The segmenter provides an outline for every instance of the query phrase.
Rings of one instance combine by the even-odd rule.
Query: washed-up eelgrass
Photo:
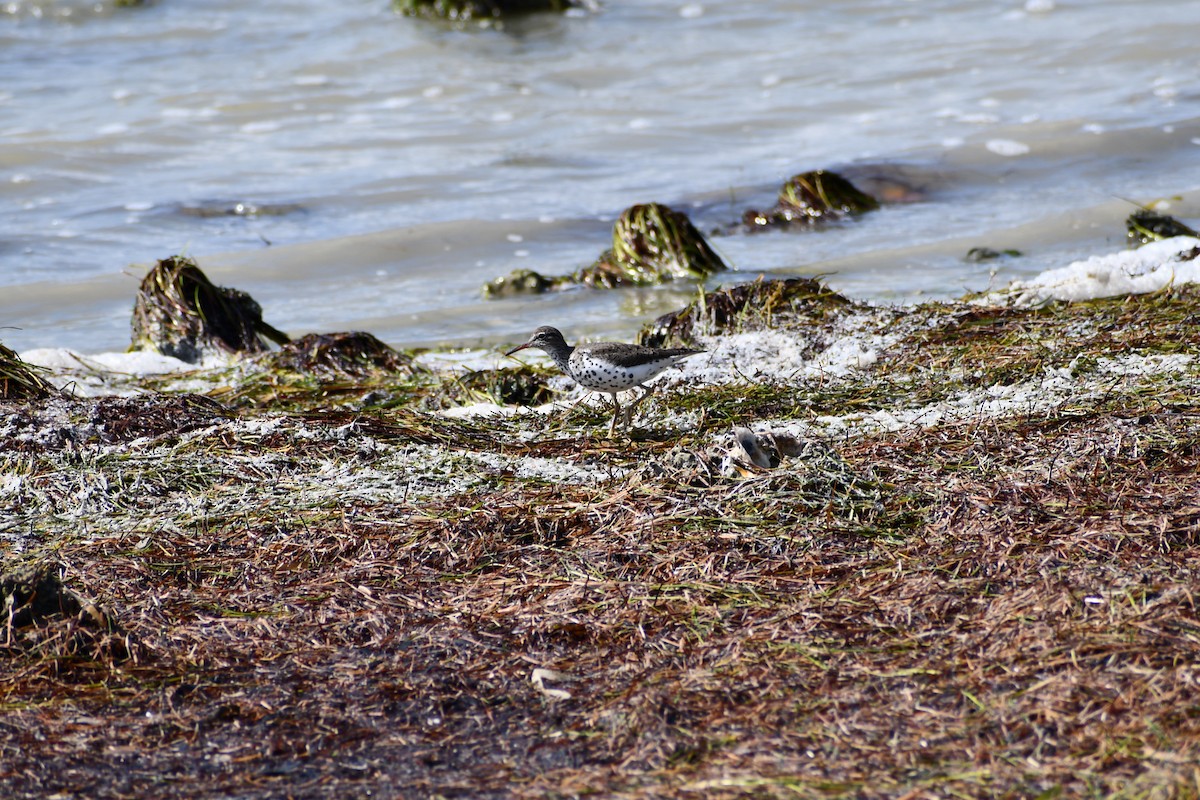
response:
[[[876,209],[880,206],[874,198],[858,189],[847,179],[837,173],[823,170],[816,170],[792,176],[780,189],[776,206],[768,212],[753,210],[747,211],[743,217],[743,223],[752,228],[757,227],[802,223],[807,224],[836,219],[849,215]]]
[[[206,352],[215,351],[252,354],[269,350],[268,341],[282,344],[289,341],[289,337],[263,321],[261,307],[250,295],[238,290],[214,285],[191,258],[175,256],[158,261],[143,280],[136,297],[132,320],[132,350],[154,350],[190,363],[198,361]]]
[[[52,394],[55,388],[39,374],[39,368],[22,360],[17,353],[0,344],[0,400],[24,400],[41,398]]]
[[[695,344],[697,334],[710,335],[770,326],[774,315],[783,313],[818,319],[829,309],[847,307],[851,301],[814,279],[798,278],[765,281],[760,280],[702,294],[699,298],[681,309],[664,315],[642,329],[638,338],[638,344],[655,347],[672,346],[689,346]]]
[[[437,408],[483,402],[504,405],[536,406],[551,401],[554,393],[548,385],[549,373],[526,366],[511,368],[471,371],[459,377],[445,379],[435,386],[424,399],[428,407]]]
[[[368,332],[342,332],[323,334],[308,334],[283,345],[277,350],[262,354],[243,366],[243,377],[233,386],[223,386],[213,391],[213,396],[232,406],[276,406],[295,411],[327,408],[336,403],[392,404],[405,401],[422,381],[425,371],[415,364],[411,355],[397,351]]]
[[[880,351],[875,365],[841,374],[768,374],[770,357],[748,350],[729,382],[684,382],[671,402],[689,407],[669,435],[618,445],[533,416],[453,419],[402,407],[330,409],[325,386],[314,387],[323,410],[292,414],[294,403],[232,413],[151,395],[34,405],[6,422],[0,452],[0,532],[48,549],[71,568],[63,582],[103,601],[140,648],[137,661],[55,659],[25,646],[72,622],[18,629],[22,642],[0,668],[0,794],[19,798],[86,793],[98,797],[284,796],[557,796],[684,797],[1195,797],[1197,633],[1194,574],[1200,537],[1195,490],[1200,439],[1195,358],[1198,288],[1183,284],[1155,294],[1017,310],[938,302],[893,310],[831,305],[772,314],[769,338],[835,350],[848,332]],[[737,426],[752,430],[783,460],[722,473],[711,456]]]

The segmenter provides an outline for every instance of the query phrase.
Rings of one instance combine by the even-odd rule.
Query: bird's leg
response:
[[[621,408],[616,393],[612,393],[611,396],[614,408],[614,413],[612,421],[610,424],[609,438],[614,437],[616,425],[621,412]]]
[[[653,393],[654,389],[651,387],[643,386],[644,393],[630,404],[626,407],[626,428],[632,423],[632,417],[635,410],[641,403]]]

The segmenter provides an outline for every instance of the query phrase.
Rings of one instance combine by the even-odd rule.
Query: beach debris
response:
[[[406,16],[444,20],[453,22],[484,21],[496,20],[512,16],[551,12],[563,12],[582,5],[574,0],[393,0],[393,9]]]
[[[747,210],[743,216],[743,224],[751,230],[798,224],[811,225],[815,223],[836,220],[846,216],[877,209],[880,205],[876,199],[858,189],[847,179],[834,171],[816,170],[792,176],[780,189],[776,205],[770,211]]]
[[[57,662],[78,658],[89,660],[123,660],[130,655],[129,641],[124,639],[114,618],[96,605],[82,598],[62,583],[64,565],[53,561],[39,561],[15,567],[0,576],[0,617],[4,631],[0,635],[0,653],[26,652]]]
[[[1131,244],[1138,246],[1178,236],[1200,237],[1197,231],[1172,217],[1146,208],[1140,208],[1126,219],[1127,236]]]
[[[56,392],[55,388],[41,375],[45,370],[22,360],[16,352],[0,344],[0,400],[27,400],[44,398]]]
[[[536,668],[532,671],[530,680],[536,689],[549,699],[561,700],[570,699],[572,696],[570,692],[564,689],[552,688],[546,685],[547,681],[557,682],[576,681],[575,677],[567,673],[544,668]]]
[[[746,477],[760,470],[768,470],[778,467],[781,462],[778,452],[770,442],[765,439],[761,440],[751,429],[740,426],[733,426],[733,445],[727,449],[721,462],[721,473],[727,476],[739,476]]]
[[[761,277],[755,281],[707,293],[680,310],[663,315],[641,330],[637,341],[645,346],[660,347],[670,343],[685,346],[695,344],[699,335],[703,335],[770,327],[774,315],[781,313],[820,315],[829,309],[845,307],[851,302],[815,279],[797,278],[765,280]]]
[[[191,731],[232,753],[234,761],[187,774],[192,795],[259,794],[309,769],[327,793],[419,785],[492,787],[502,795],[515,777],[544,795],[597,787],[608,796],[629,788],[614,759],[649,765],[644,795],[677,796],[681,775],[713,780],[712,796],[728,789],[730,757],[758,756],[752,778],[781,759],[779,723],[797,718],[796,685],[848,711],[832,766],[840,787],[913,785],[909,765],[929,753],[948,764],[963,759],[963,741],[989,754],[996,710],[1033,721],[1061,709],[1061,748],[1048,748],[1040,726],[1015,726],[1019,765],[993,761],[984,786],[978,773],[936,785],[969,797],[1063,785],[1063,796],[1163,785],[1164,764],[1192,779],[1191,721],[1178,710],[1195,697],[1195,546],[1199,381],[1192,345],[1200,286],[1040,309],[977,309],[955,303],[928,303],[848,324],[841,312],[825,313],[820,334],[808,320],[780,318],[773,334],[896,336],[883,372],[811,379],[791,371],[776,384],[746,376],[679,387],[710,411],[687,414],[693,429],[630,444],[546,428],[545,418],[529,415],[518,424],[445,418],[407,409],[245,413],[179,440],[31,451],[19,430],[0,436],[7,535],[71,564],[61,581],[115,612],[155,658],[111,675],[74,661],[68,681],[25,650],[7,656],[5,730],[19,745],[5,750],[17,797],[79,784],[107,786],[127,748],[137,747],[136,780],[129,793],[178,788],[181,758],[192,756]],[[761,445],[774,440],[780,467],[724,478],[706,456],[730,446],[733,425],[750,428]],[[1103,746],[1124,759],[1076,780],[1079,755]],[[1090,717],[1098,698],[1126,692],[1111,729]],[[76,409],[54,400],[57,427],[88,426]],[[1157,743],[1154,762],[1120,749],[1129,738]],[[865,774],[863,746],[894,760]],[[913,717],[913,696],[947,700]],[[800,457],[787,456],[784,434],[810,448]],[[812,760],[801,749],[782,753],[805,771]],[[996,681],[989,664],[1011,666],[1013,680]],[[413,759],[412,741],[440,758]]]
[[[215,286],[192,259],[182,256],[174,256],[158,261],[142,281],[135,302],[132,321],[132,350],[151,350],[194,364],[209,352],[240,353],[259,353],[269,350],[268,341],[283,344],[289,341],[289,337],[263,321],[261,306],[249,295],[239,290]]]
[[[547,277],[528,269],[520,269],[486,284],[482,290],[487,298],[526,293],[542,293],[579,285],[595,288],[611,288],[660,284],[679,279],[704,280],[716,273],[728,270],[727,266],[686,214],[658,202],[631,206],[624,211],[614,225],[612,244],[594,263],[568,276]]]

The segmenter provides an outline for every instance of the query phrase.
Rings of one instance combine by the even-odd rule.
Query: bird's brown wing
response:
[[[590,354],[607,360],[620,367],[632,367],[656,361],[667,360],[675,360],[704,351],[682,348],[655,348],[612,342],[602,342],[580,346]]]

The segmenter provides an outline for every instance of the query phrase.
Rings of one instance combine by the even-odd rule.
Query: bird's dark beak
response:
[[[510,356],[519,351],[525,349],[529,347],[529,343],[527,342],[510,350],[505,353],[506,356]]]

